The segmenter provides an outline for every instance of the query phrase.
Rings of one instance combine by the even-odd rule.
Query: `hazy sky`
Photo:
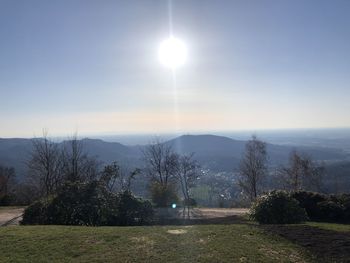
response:
[[[168,36],[168,2],[164,0],[115,1],[95,0],[38,1],[34,0],[0,0],[0,136],[33,136],[45,128],[52,134],[61,135],[70,134],[76,130],[81,134],[144,132],[150,133],[169,132],[179,129],[186,132],[197,131],[252,129],[337,127],[350,127],[350,0],[328,0],[229,0],[225,1],[195,0],[172,1],[174,35],[186,42],[188,49],[188,62],[177,70],[177,116],[175,110],[172,72],[159,63],[157,53],[160,42]]]

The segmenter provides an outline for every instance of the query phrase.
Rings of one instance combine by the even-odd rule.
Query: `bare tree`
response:
[[[5,196],[8,195],[9,192],[11,187],[11,183],[14,179],[15,175],[15,169],[11,167],[8,167],[0,166],[0,199]]]
[[[145,166],[144,172],[149,178],[151,182],[150,189],[151,189],[152,199],[159,207],[164,207],[168,206],[170,202],[177,200],[175,181],[176,183],[176,176],[178,161],[178,155],[173,151],[171,146],[160,142],[161,141],[157,140],[155,142],[147,146],[143,151]]]
[[[200,168],[196,160],[193,159],[194,154],[189,154],[191,155],[186,155],[178,156],[177,170],[177,174],[176,175],[180,184],[182,193],[184,198],[184,207],[183,214],[185,217],[185,211],[187,207],[187,213],[188,219],[190,216],[190,207],[193,205],[194,201],[191,197],[190,193],[190,189],[194,186],[196,181],[200,176]]]
[[[100,163],[97,160],[97,159],[90,156],[84,152],[83,145],[82,141],[77,139],[77,133],[69,140],[64,142],[62,153],[63,167],[63,172],[65,176],[65,180],[74,182],[79,181],[90,181],[96,179],[98,175],[98,168]]]
[[[113,191],[115,188],[117,180],[120,174],[120,168],[117,162],[113,162],[113,163],[104,167],[102,172],[101,175],[100,181],[104,182],[104,183],[109,191]]]
[[[156,182],[166,187],[169,182],[173,181],[176,177],[177,166],[178,156],[173,150],[171,146],[160,142],[161,141],[157,140],[155,142],[147,146],[143,152],[144,158],[146,165],[146,171],[147,175],[151,178],[151,180]]]
[[[106,165],[102,171],[100,180],[105,183],[109,191],[130,191],[132,181],[133,181],[138,174],[140,174],[140,169],[135,169],[131,171],[128,169],[122,167],[116,162],[114,162],[109,165]]]
[[[84,157],[83,150],[82,142],[78,140],[77,135],[78,134],[74,134],[70,140],[64,142],[64,147],[62,151],[62,158],[64,161],[64,170],[66,178],[66,180],[71,181],[80,181],[81,177],[82,177],[81,172],[81,162]]]
[[[240,175],[239,184],[246,195],[249,197],[250,201],[254,201],[257,197],[261,190],[261,184],[263,179],[267,173],[267,158],[266,143],[258,140],[256,136],[252,136],[252,139],[246,143],[245,152],[243,157],[240,163]]]
[[[141,170],[138,168],[136,168],[132,170],[129,169],[124,167],[121,167],[120,172],[119,183],[119,187],[121,191],[131,191],[131,186],[132,182],[136,179],[137,176],[141,174]]]
[[[43,133],[43,138],[32,139],[33,149],[31,153],[30,159],[27,165],[29,169],[29,172],[33,179],[35,181],[39,188],[42,196],[48,196],[54,192],[62,181],[61,174],[62,162],[58,145],[48,138],[48,134],[45,130]]]
[[[282,167],[280,170],[280,175],[283,180],[285,184],[285,188],[295,191],[305,189],[310,190],[321,191],[322,176],[324,172],[324,169],[322,165],[316,165],[309,156],[300,154],[295,151],[293,151],[290,156],[289,163],[289,167]]]

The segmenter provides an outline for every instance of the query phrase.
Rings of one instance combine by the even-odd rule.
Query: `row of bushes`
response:
[[[296,199],[299,203],[300,207],[304,208],[310,220],[315,221],[338,222],[350,222],[350,194],[334,195],[327,195],[318,193],[302,191],[299,191],[291,193],[291,197]]]
[[[258,198],[251,208],[251,218],[263,224],[276,224],[299,223],[308,220],[330,222],[350,222],[350,194],[337,195],[326,195],[317,193],[302,191],[291,192],[291,193],[284,191],[273,191]]]
[[[22,224],[27,224],[84,225],[94,226],[107,225],[141,225],[148,224],[152,221],[153,211],[151,203],[135,197],[128,191],[126,191],[116,194],[109,192],[104,185],[97,181],[87,183],[67,183],[55,196],[35,202],[26,209],[23,216]]]

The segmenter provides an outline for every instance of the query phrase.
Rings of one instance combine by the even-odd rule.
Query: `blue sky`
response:
[[[168,2],[160,0],[119,1],[75,0],[48,1],[0,0],[0,119],[1,123],[0,137],[33,136],[45,128],[53,135],[65,135],[77,130],[80,134],[145,133],[171,132],[177,129],[184,132],[220,130],[349,127],[350,69],[350,2],[346,0],[325,1],[321,0],[231,0],[227,1],[193,0],[172,1],[173,34],[188,45],[188,59],[186,64],[177,70],[177,99],[174,101],[173,80],[171,71],[160,64],[157,57],[158,44],[168,36]]]

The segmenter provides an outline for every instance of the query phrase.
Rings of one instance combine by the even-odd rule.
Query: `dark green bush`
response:
[[[291,196],[298,200],[301,207],[305,209],[309,218],[314,221],[337,222],[350,222],[350,194],[334,195],[326,195],[318,193],[303,191],[291,192]]]
[[[94,181],[89,183],[69,183],[58,192],[57,196],[53,198],[48,208],[48,223],[51,224],[76,225],[89,225],[93,226],[98,225],[106,225],[110,214],[112,212],[117,200],[114,195],[109,192],[97,181]]]
[[[318,203],[327,201],[329,200],[328,196],[319,193],[303,191],[297,191],[291,193],[291,197],[296,199],[299,203],[300,207],[304,208],[310,220],[312,220],[316,221],[321,220],[323,211],[322,213],[320,210],[320,206],[319,208]]]
[[[149,223],[152,217],[153,211],[150,203],[134,197],[131,193],[127,192],[117,195],[108,191],[105,186],[97,181],[87,183],[71,183],[67,184],[59,191],[57,195],[48,200],[42,200],[34,203],[27,208],[24,213],[22,224],[46,224],[69,225],[87,225],[91,226],[108,225],[127,225],[144,224]]]
[[[43,200],[38,200],[40,201],[36,201],[26,208],[22,218],[21,224],[36,225],[44,224],[48,224],[47,215],[48,202]]]
[[[262,224],[286,224],[299,223],[307,220],[307,216],[305,210],[299,206],[298,201],[290,196],[287,192],[283,191],[273,191],[263,196],[259,197],[252,207],[250,213],[251,218],[257,221]]]
[[[343,220],[346,222],[350,222],[350,194],[343,194],[339,196],[338,197],[339,202],[343,207],[343,212],[344,212],[343,216]]]
[[[313,192],[301,191],[297,191],[290,193],[290,197],[297,200],[301,208],[305,209],[307,215],[309,219],[313,221],[334,222],[350,222],[350,194],[334,195],[327,195]],[[274,221],[268,218],[263,218],[271,216],[270,214],[266,213],[262,213],[259,218],[262,217],[261,221]],[[262,204],[255,210],[261,209],[268,210],[270,203],[266,204]],[[259,205],[259,199],[257,203]],[[255,220],[259,221],[258,219]]]
[[[323,221],[334,222],[340,222],[344,220],[344,208],[340,203],[332,201],[324,201],[318,203],[320,214],[319,220]]]
[[[117,214],[116,218],[112,220],[111,224],[122,225],[142,225],[151,223],[153,216],[153,209],[151,203],[135,197],[128,191],[124,191],[118,195]]]

